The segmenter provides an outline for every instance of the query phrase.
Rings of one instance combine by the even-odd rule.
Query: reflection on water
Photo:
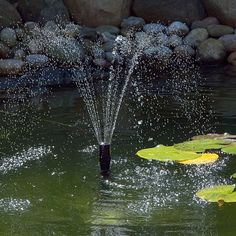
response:
[[[235,76],[222,70],[214,72],[206,71],[207,79],[199,85],[198,91],[186,93],[182,96],[179,89],[171,92],[168,80],[150,81],[146,85],[148,89],[140,88],[135,96],[128,96],[121,112],[117,130],[112,146],[112,177],[107,180],[100,179],[99,173],[96,142],[82,100],[76,91],[60,91],[47,97],[16,103],[6,103],[2,105],[0,128],[10,134],[7,139],[0,139],[1,147],[0,152],[0,235],[34,236],[43,235],[145,235],[235,235],[236,204],[227,204],[222,207],[201,201],[194,196],[195,192],[203,187],[219,184],[228,184],[234,182],[228,177],[236,171],[236,159],[232,156],[222,155],[215,164],[204,166],[186,166],[170,163],[162,163],[140,159],[135,156],[137,150],[144,147],[154,146],[159,143],[170,144],[182,141],[196,134],[211,131],[236,133],[235,119],[236,87]]]

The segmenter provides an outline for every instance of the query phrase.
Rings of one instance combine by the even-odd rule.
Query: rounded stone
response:
[[[195,29],[191,31],[190,32],[184,39],[184,44],[186,44],[192,47],[195,47],[199,45],[199,44],[207,39],[209,35],[207,30],[203,28],[198,28],[196,29]]]
[[[174,21],[176,22],[171,23],[167,30],[167,33],[170,35],[175,34],[179,36],[186,36],[184,35],[188,34],[189,30],[188,26],[184,23],[178,21]]]
[[[50,21],[46,22],[46,23],[43,28],[45,31],[50,31],[51,32],[58,33],[60,30],[59,26],[53,21]]]
[[[5,43],[6,45],[10,47],[14,47],[15,46],[17,42],[17,38],[15,30],[10,28],[4,28],[0,33],[0,37],[1,41]]]
[[[15,51],[14,59],[21,60],[23,60],[24,59],[26,54],[25,54],[24,50],[20,49],[19,49]]]
[[[196,53],[195,51],[191,46],[187,45],[181,45],[179,46],[178,46],[174,49],[174,53],[180,56],[185,57],[191,56],[191,57],[195,55]]]
[[[216,38],[223,36],[223,35],[232,34],[234,33],[234,31],[233,27],[225,25],[209,25],[207,28],[207,30],[210,36],[213,37],[218,37]]]
[[[116,35],[119,34],[120,30],[118,27],[110,25],[100,25],[102,26],[98,26],[96,29],[96,32],[102,34],[100,33],[108,32],[108,33]]]
[[[131,16],[127,18],[122,21],[121,26],[123,28],[142,28],[143,26],[144,24],[145,26],[145,21],[144,19],[140,17]]]
[[[235,51],[236,51],[236,34],[228,34],[230,35],[225,35],[219,38],[219,39],[223,44],[225,46],[226,50],[230,52]]]
[[[32,55],[27,55],[26,57],[26,61],[29,65],[34,66],[41,66],[48,63],[49,59],[46,55],[40,54],[30,54]]]
[[[168,60],[172,55],[173,53],[171,49],[165,46],[154,46],[150,47],[148,49],[144,50],[144,56],[150,59],[164,60]]]
[[[17,40],[21,41],[24,40],[24,39],[26,35],[24,30],[20,28],[16,28],[15,31],[17,38]]]
[[[149,34],[157,34],[164,31],[166,28],[165,26],[159,23],[152,23],[144,25],[143,29],[144,31],[145,32]]]
[[[169,38],[168,42],[169,46],[174,48],[183,44],[183,41],[181,37],[177,35],[171,35]]]
[[[77,37],[79,35],[81,27],[79,25],[71,23],[70,23],[66,25],[63,31],[63,32],[66,36],[73,37]]]
[[[227,60],[229,63],[235,66],[236,66],[236,52],[232,52],[229,56]]]
[[[9,47],[8,47],[2,43],[0,41],[0,58],[8,58],[11,51]]]
[[[28,44],[28,48],[29,52],[33,54],[37,54],[43,52],[44,50],[44,46],[42,42],[40,40],[36,39],[31,39]]]
[[[219,20],[215,17],[208,17],[202,20],[194,21],[191,26],[191,29],[201,28],[205,28],[205,29],[210,25],[215,25],[219,24]]]
[[[5,60],[0,60],[0,76],[14,75],[18,75],[19,74],[23,71],[25,64],[23,61],[14,59],[3,59]]]
[[[212,38],[210,38],[200,43],[200,44],[197,49],[197,53],[199,58],[202,62],[204,62],[212,64],[222,62],[225,60],[226,56],[226,52],[225,48],[223,44],[220,40]]]

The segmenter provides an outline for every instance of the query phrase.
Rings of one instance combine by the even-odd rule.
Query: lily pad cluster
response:
[[[196,136],[192,138],[192,140],[180,143],[170,146],[159,145],[155,147],[151,148],[143,149],[137,152],[137,155],[142,158],[155,160],[167,162],[172,161],[182,164],[189,165],[196,165],[207,164],[215,162],[219,157],[219,155],[215,153],[211,153],[208,151],[220,150],[225,153],[230,154],[236,154],[236,141],[234,135],[224,134],[223,135],[217,134],[209,134],[204,136]]]

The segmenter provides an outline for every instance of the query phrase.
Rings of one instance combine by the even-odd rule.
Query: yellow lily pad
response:
[[[188,165],[200,165],[213,163],[217,161],[219,157],[217,154],[208,153],[204,153],[206,154],[203,154],[199,157],[195,159],[191,160],[183,161],[178,162],[181,164]]]
[[[184,151],[176,149],[174,146],[169,146],[159,145],[153,148],[142,149],[135,154],[142,158],[146,159],[150,159],[167,162],[170,161],[182,161],[194,159],[200,157],[201,155],[194,152]]]
[[[223,148],[227,145],[231,144],[232,143],[224,140],[205,139],[200,139],[198,140],[193,140],[184,142],[182,143],[176,144],[173,146],[177,149],[185,151],[199,152],[203,152],[206,150],[215,149],[219,149]]]
[[[227,202],[236,202],[236,192],[234,192],[235,188],[235,185],[218,185],[220,186],[215,186],[208,188],[203,189],[197,192],[196,194],[200,199],[205,200],[209,202],[222,202],[220,201]]]

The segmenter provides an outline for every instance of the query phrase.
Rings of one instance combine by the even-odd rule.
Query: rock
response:
[[[26,36],[26,35],[23,29],[19,28],[16,28],[15,31],[17,38],[17,40],[22,41]]]
[[[60,31],[60,29],[58,25],[53,21],[47,21],[43,28],[45,32],[46,31],[47,31],[55,33],[59,33]]]
[[[172,55],[173,52],[172,51],[170,48],[163,46],[155,46],[151,47],[147,48],[149,49],[144,50],[144,51],[143,55],[149,59],[156,59],[160,61],[164,61],[169,60]]]
[[[195,55],[196,53],[194,49],[191,46],[187,45],[179,45],[181,46],[177,46],[174,50],[174,53],[179,56],[184,57],[189,57],[189,56],[191,57]]]
[[[35,54],[42,53],[44,50],[44,42],[40,41],[42,40],[36,39],[32,39],[28,42],[27,46],[30,53]]]
[[[13,75],[17,75],[23,71],[25,64],[23,61],[14,59],[3,59],[5,60],[0,60],[0,76]]]
[[[191,26],[191,29],[200,28],[205,28],[205,29],[210,25],[215,25],[219,24],[219,22],[217,18],[215,17],[208,17],[202,20],[194,21]]]
[[[125,19],[124,18],[121,24],[121,27],[126,29],[129,28],[134,28],[143,29],[141,28],[145,25],[145,21],[144,19],[140,17],[131,16],[129,17]]]
[[[22,20],[20,15],[13,5],[9,3],[9,2],[5,0],[1,0],[0,3],[0,28],[11,27],[15,26],[22,23]]]
[[[115,40],[117,36],[114,35],[108,32],[103,32],[105,33],[101,33],[101,37],[103,41],[103,42],[107,42],[114,41]]]
[[[227,60],[229,63],[235,66],[236,66],[236,52],[232,52],[229,56]]]
[[[78,25],[71,23],[67,24],[66,23],[65,30],[64,28],[63,32],[66,36],[73,37],[77,37],[79,35],[81,27]]]
[[[29,0],[31,1],[25,0],[19,0],[18,3],[17,7],[24,21],[39,21],[44,22],[51,21],[51,20],[56,22],[59,21],[69,21],[69,14],[63,2],[63,0]]]
[[[105,55],[106,60],[111,63],[113,63],[113,62],[115,59],[115,55],[111,52],[106,52]]]
[[[152,23],[144,25],[143,29],[145,33],[146,32],[148,34],[157,34],[164,31],[166,28],[165,26],[159,23]]]
[[[28,32],[37,28],[39,28],[39,25],[37,23],[30,21],[26,22],[25,21],[24,28],[27,32]]]
[[[169,39],[167,35],[161,32],[157,34],[156,34],[153,40],[153,44],[157,45],[157,46],[161,45],[166,46],[168,45]]]
[[[145,21],[152,22],[162,21],[167,23],[168,22],[179,21],[187,23],[190,23],[196,20],[199,20],[205,17],[205,12],[204,7],[201,2],[202,1],[196,0],[144,0],[134,0],[133,7],[132,9],[135,15],[139,17],[142,17]]]
[[[233,27],[232,27],[225,25],[209,25],[207,28],[207,30],[210,36],[215,37],[221,37],[221,36],[229,34],[233,34],[234,32],[234,31]]]
[[[97,33],[95,29],[93,28],[87,27],[83,27],[80,31],[80,37],[86,39],[95,40],[93,41],[97,40]]]
[[[219,39],[223,44],[228,52],[236,51],[236,34],[228,34],[230,35],[225,35],[219,38]]]
[[[109,68],[110,66],[110,65],[105,59],[101,58],[96,58],[98,59],[94,59],[93,62],[96,66],[97,66],[105,68]]]
[[[101,25],[110,25],[119,26],[122,20],[130,15],[130,7],[133,0],[117,0],[113,1],[103,0],[64,0],[65,3],[72,17],[75,21],[87,26],[94,27]]]
[[[103,46],[102,46],[104,51],[107,52],[112,52],[114,48],[114,41],[109,41],[105,43],[104,42]]]
[[[170,35],[176,34],[176,35],[180,36],[184,36],[189,33],[189,29],[187,25],[184,23],[178,21],[174,21],[176,22],[170,23],[172,24],[168,27],[167,32]]]
[[[26,54],[25,54],[24,50],[20,49],[19,49],[15,51],[14,59],[21,60],[23,60],[24,59]]]
[[[208,31],[206,29],[202,28],[199,28],[195,29],[191,31],[190,32],[184,39],[184,43],[192,47],[195,47],[199,45],[199,44],[207,39],[209,35],[208,36]]]
[[[34,66],[41,66],[47,64],[49,62],[49,58],[45,55],[41,54],[32,54],[27,56],[26,57],[26,61],[29,65]]]
[[[4,28],[0,33],[0,37],[1,41],[5,43],[6,45],[10,47],[14,47],[16,45],[17,41],[17,37],[15,32],[14,29],[8,28]]]
[[[83,60],[84,60],[85,55],[84,54],[84,50],[80,43],[74,39],[68,39],[64,37],[60,36],[59,36],[55,38],[48,38],[45,46],[45,50],[48,56],[55,59],[57,61],[66,64],[75,64],[79,63]]]
[[[2,43],[0,41],[0,57],[1,59],[8,58],[11,51],[9,47],[8,47]]]
[[[225,48],[223,44],[220,40],[211,38],[210,38],[206,40],[202,42],[201,42],[197,49],[197,52],[198,56],[202,62],[211,63],[217,63],[222,62],[225,60],[226,56],[226,52]]]
[[[108,32],[108,33],[116,35],[119,34],[120,31],[118,27],[110,25],[100,25],[102,26],[98,26],[96,29],[96,32],[102,34],[100,33]]]
[[[208,15],[217,17],[220,21],[221,23],[235,27],[236,27],[236,1],[234,0],[203,0],[203,2],[207,11]]]
[[[169,37],[168,44],[169,46],[174,48],[183,44],[183,41],[181,37],[177,35],[172,35]]]

